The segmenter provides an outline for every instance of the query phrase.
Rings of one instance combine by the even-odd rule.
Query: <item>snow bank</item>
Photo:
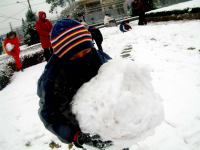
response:
[[[90,82],[86,83],[82,86],[74,97],[72,106],[72,110],[75,115],[76,113],[77,121],[78,119],[82,131],[86,133],[98,134],[105,140],[112,140],[115,145],[108,149],[116,150],[124,148],[133,145],[139,141],[143,140],[148,136],[154,134],[154,128],[158,126],[163,120],[163,108],[160,96],[154,92],[154,90],[151,84],[151,78],[149,69],[142,65],[138,63],[134,62],[130,60],[112,60],[105,64],[101,67],[97,76],[93,78]]]
[[[191,8],[200,7],[200,0],[191,0],[193,1],[184,2],[177,4],[171,6],[165,7],[158,9],[147,12],[146,14],[154,12],[170,11],[173,10],[182,10],[187,8]]]

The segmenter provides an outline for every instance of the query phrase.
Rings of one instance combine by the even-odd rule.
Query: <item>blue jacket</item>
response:
[[[57,56],[53,55],[45,67],[45,69],[38,81],[37,93],[40,99],[39,103],[40,107],[38,111],[40,118],[46,128],[47,129],[58,137],[61,141],[65,143],[69,143],[74,142],[75,146],[77,144],[73,139],[74,135],[80,130],[78,123],[75,118],[75,117],[71,112],[71,104],[72,98],[76,93],[79,88],[86,82],[87,82],[98,73],[98,71],[101,65],[110,59],[112,59],[108,55],[101,51],[97,51],[93,49],[92,51],[93,55],[91,63],[85,67],[80,70],[75,69],[62,63]]]
[[[125,24],[124,20],[120,25],[120,29],[122,32],[126,32],[130,30],[128,29],[132,29],[131,26]]]

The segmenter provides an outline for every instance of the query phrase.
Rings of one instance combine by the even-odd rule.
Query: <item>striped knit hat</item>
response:
[[[91,48],[93,47],[91,34],[88,31],[84,26],[78,22],[71,19],[62,19],[64,20],[57,21],[53,28],[51,32],[51,42],[54,52],[55,55],[59,58],[66,63],[68,60],[72,60],[77,58],[84,57],[85,54],[91,53]]]

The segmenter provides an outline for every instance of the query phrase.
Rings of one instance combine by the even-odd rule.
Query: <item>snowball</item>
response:
[[[11,51],[14,47],[14,45],[10,43],[7,43],[6,45],[6,49],[7,51]]]
[[[107,149],[114,150],[121,150],[130,146],[138,142],[144,140],[148,136],[153,135],[155,127],[156,127],[162,122],[164,117],[163,108],[160,96],[154,92],[151,82],[150,70],[143,65],[137,63],[130,60],[112,60],[100,67],[98,75],[93,78],[87,83],[86,83],[80,88],[75,96],[74,95],[72,106],[72,112],[75,114],[80,126],[82,132],[93,134],[99,134],[103,140],[112,140],[114,143],[114,145]]]

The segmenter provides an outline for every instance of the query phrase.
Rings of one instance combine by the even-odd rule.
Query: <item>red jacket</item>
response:
[[[11,51],[7,51],[6,49],[6,52],[9,56],[10,54],[11,56],[12,52],[16,52],[19,56],[20,51],[20,47],[19,49],[20,44],[18,38],[19,37],[15,37],[14,39],[5,38],[4,43],[5,50],[6,48],[7,43],[13,44],[14,46],[13,50]]]
[[[140,1],[137,3],[137,7],[136,8],[138,12],[138,14],[140,14],[146,11],[145,10],[145,9],[142,3]]]
[[[43,19],[42,16],[44,13],[46,17],[46,13],[42,11],[41,11],[37,14],[39,15],[39,19],[36,23],[36,29],[40,36],[41,46],[42,44],[43,49],[51,47],[50,38],[50,34],[53,27],[51,23],[48,19]]]

